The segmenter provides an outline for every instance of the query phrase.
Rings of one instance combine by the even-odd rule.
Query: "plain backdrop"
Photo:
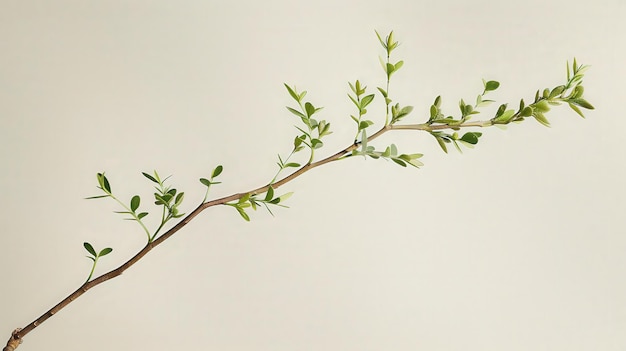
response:
[[[161,213],[151,202],[152,186],[140,173],[156,169],[186,196],[182,209],[190,212],[202,199],[204,188],[198,181],[220,163],[225,169],[210,198],[246,191],[265,184],[275,175],[277,156],[290,152],[298,121],[283,106],[294,105],[283,86],[283,81],[302,89],[335,131],[317,153],[322,158],[350,144],[355,132],[347,82],[359,79],[373,92],[385,83],[378,57],[383,52],[373,31],[385,34],[392,30],[401,44],[392,58],[406,63],[393,77],[390,92],[395,102],[416,107],[406,122],[423,123],[434,98],[442,94],[444,111],[455,115],[459,98],[472,102],[482,90],[481,78],[499,80],[502,86],[489,97],[516,107],[521,97],[531,101],[536,90],[563,84],[567,60],[591,65],[585,80],[586,98],[597,107],[584,120],[564,105],[548,113],[551,129],[530,120],[504,129],[488,128],[475,149],[444,154],[427,133],[401,131],[387,134],[375,143],[379,148],[395,142],[403,153],[424,152],[423,169],[404,169],[386,161],[356,158],[315,169],[278,190],[295,192],[284,209],[253,212],[249,224],[228,206],[211,208],[121,276],[95,288],[27,335],[19,350],[428,350],[433,351],[622,350],[626,348],[626,263],[624,133],[626,3],[621,0],[579,1],[396,0],[238,1],[33,1],[1,0],[0,5],[0,248],[0,330],[5,341],[15,327],[24,327],[78,287],[91,269],[82,242],[115,249],[97,265],[97,275],[115,268],[144,246],[146,237],[136,223],[123,221],[113,200],[84,200],[98,193],[95,173],[106,171],[114,192],[125,202],[139,193],[151,228]],[[367,114],[380,126],[385,110],[379,95]],[[493,105],[475,118],[490,119],[498,105]]]

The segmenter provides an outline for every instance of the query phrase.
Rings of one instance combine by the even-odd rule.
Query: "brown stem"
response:
[[[82,285],[76,290],[38,318],[22,329],[14,330],[3,351],[14,351],[22,341],[23,337],[90,289],[120,275],[146,255],[151,250],[162,243],[186,225],[206,208],[237,200],[246,194],[260,194],[265,192],[269,189],[270,185],[275,189],[287,183],[314,168],[340,159],[359,147],[359,143],[354,143],[340,151],[319,161],[306,164],[293,173],[274,183],[263,186],[244,193],[238,193],[225,197],[202,203],[182,220],[173,227],[153,241],[149,243],[134,256],[126,262],[117,268],[101,275]],[[424,130],[429,131],[439,129],[445,129],[463,127],[482,127],[491,125],[491,121],[467,123],[457,126],[419,124],[409,125],[387,125],[367,138],[368,142],[375,139],[384,133],[393,129],[400,130]]]

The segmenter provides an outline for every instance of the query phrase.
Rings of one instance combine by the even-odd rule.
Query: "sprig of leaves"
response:
[[[459,144],[463,144],[465,146],[469,148],[473,148],[477,144],[479,139],[483,134],[480,132],[468,132],[459,137],[458,132],[448,133],[440,131],[431,131],[430,134],[434,136],[442,150],[447,153],[447,148],[446,144],[452,143],[458,151],[462,153],[462,151]]]
[[[89,275],[85,282],[85,283],[89,282],[89,281],[93,275],[98,259],[112,252],[114,250],[111,248],[105,248],[100,251],[101,252],[96,252],[96,251],[90,243],[86,242],[84,242],[83,246],[91,256],[85,256],[88,258],[92,260],[93,262],[91,270]]]
[[[353,103],[356,107],[358,111],[358,117],[351,115],[350,116],[357,125],[357,130],[356,134],[354,138],[356,144],[358,136],[362,133],[360,132],[365,129],[374,124],[374,122],[370,120],[362,120],[362,118],[367,112],[367,106],[375,99],[375,94],[371,94],[363,96],[366,92],[367,86],[362,86],[359,80],[356,80],[354,84],[348,83],[350,88],[354,94],[354,96],[348,94],[348,96]]]
[[[169,220],[182,217],[185,213],[180,213],[179,207],[184,199],[184,192],[177,193],[177,189],[165,185],[165,181],[169,178],[169,176],[162,180],[155,169],[153,175],[143,172],[144,177],[157,184],[154,188],[158,191],[154,193],[155,205],[161,206],[163,207],[160,226],[159,226],[152,236],[149,236],[149,242],[153,241],[163,227]]]
[[[405,167],[408,165],[418,168],[424,164],[418,160],[424,155],[419,153],[411,154],[399,154],[396,145],[392,144],[386,147],[384,151],[376,151],[374,146],[368,145],[368,138],[365,130],[362,131],[360,146],[360,150],[356,149],[352,151],[351,156],[361,155],[365,157],[368,156],[374,159],[382,158],[385,159],[390,160],[399,165]]]
[[[259,206],[265,207],[270,214],[273,215],[269,205],[273,205],[283,207],[288,207],[282,204],[287,199],[292,196],[293,192],[291,192],[275,197],[274,188],[269,186],[263,198],[259,198],[257,194],[246,193],[240,197],[237,201],[224,204],[235,208],[243,219],[250,222],[250,218],[246,211],[247,208],[251,208],[256,211]]]
[[[97,173],[98,188],[106,194],[101,195],[89,197],[86,199],[92,199],[105,198],[109,197],[113,199],[125,209],[125,211],[114,211],[115,213],[124,214],[130,215],[130,218],[124,218],[125,220],[129,220],[136,221],[142,228],[146,234],[150,242],[151,238],[150,233],[145,225],[142,220],[144,217],[148,215],[148,212],[143,212],[137,213],[140,203],[140,196],[136,195],[132,197],[129,206],[120,201],[117,197],[113,195],[110,183],[106,176],[104,172],[100,173]]]
[[[379,57],[381,65],[386,75],[386,88],[378,87],[377,88],[385,100],[386,113],[385,114],[385,126],[389,124],[393,124],[399,121],[403,117],[412,111],[413,107],[410,106],[402,107],[398,104],[390,108],[392,100],[389,96],[390,80],[392,75],[396,72],[403,66],[404,62],[401,60],[393,64],[390,59],[392,52],[399,46],[399,42],[395,41],[393,30],[383,39],[377,31],[375,32],[380,43],[385,50],[386,54],[386,59]],[[391,121],[389,117],[390,112],[392,112]]]
[[[578,65],[574,58],[571,73],[569,63],[567,65],[567,80],[565,84],[557,86],[552,89],[537,90],[533,103],[526,105],[523,99],[520,100],[519,108],[516,111],[512,109],[507,109],[507,104],[502,104],[498,109],[495,116],[491,120],[493,124],[508,124],[512,122],[520,122],[528,117],[532,117],[538,122],[545,126],[551,126],[545,115],[552,108],[550,107],[566,103],[579,115],[584,118],[584,115],[580,108],[589,109],[594,109],[593,105],[583,98],[584,88],[581,84],[584,74],[588,66],[582,65]]]
[[[206,202],[211,185],[215,185],[220,184],[222,183],[214,181],[214,178],[218,177],[222,172],[223,170],[223,166],[221,165],[217,165],[219,166],[215,167],[209,179],[204,178],[200,178],[199,181],[204,185],[207,187],[202,203]]]
[[[293,114],[299,118],[306,128],[306,130],[296,126],[296,127],[302,134],[295,139],[300,139],[301,141],[294,140],[294,151],[302,144],[306,145],[310,150],[309,164],[314,160],[314,150],[323,147],[322,137],[331,134],[330,127],[330,123],[324,120],[318,120],[312,117],[322,109],[322,107],[316,107],[310,102],[306,102],[303,100],[306,94],[306,91],[298,93],[295,87],[291,87],[285,83],[284,85],[293,99],[298,103],[299,110],[288,106],[286,108]]]

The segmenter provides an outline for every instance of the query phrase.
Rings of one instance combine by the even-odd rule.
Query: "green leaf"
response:
[[[376,34],[382,46],[386,49],[387,49],[387,45],[386,44],[384,40],[383,42],[383,40],[377,31],[375,31]]]
[[[294,167],[295,168],[300,167],[300,164],[299,163],[291,162],[286,164],[285,163],[284,168],[290,167]]]
[[[145,176],[143,177],[145,177],[155,183],[159,184],[159,182],[152,176],[151,175],[144,172],[141,173]]]
[[[106,248],[102,250],[101,250],[99,254],[98,253],[98,257],[102,257],[112,252],[114,250],[111,248]]]
[[[388,93],[386,92],[387,91],[379,87],[377,87],[377,88],[383,96],[383,97],[387,98],[388,97]]]
[[[526,105],[520,113],[520,115],[523,117],[528,117],[532,115],[533,114],[533,110],[531,106],[527,106]]]
[[[439,145],[445,153],[448,153],[447,147],[443,138],[435,136],[437,141]]]
[[[498,122],[500,122],[509,123],[511,118],[515,113],[515,111],[511,109],[505,111],[500,115],[496,118],[494,120]]]
[[[108,195],[109,194],[105,195],[101,195],[89,197],[84,198],[86,199],[93,199],[102,198],[109,197],[112,195]]]
[[[182,202],[184,198],[184,192],[180,192],[176,197],[175,202],[175,206],[179,206]]]
[[[430,110],[430,119],[431,121],[435,119],[436,119],[437,116],[439,112],[439,110],[436,105],[431,105]]]
[[[150,213],[146,212],[141,212],[143,213],[140,213],[136,216],[140,219],[141,219],[148,215]]]
[[[364,97],[363,98],[361,101],[360,107],[361,109],[365,109],[365,107],[369,105],[373,100],[375,96],[376,95],[372,94]]]
[[[406,162],[398,158],[392,158],[392,161],[399,165],[403,167],[406,167],[407,166]]]
[[[547,119],[544,115],[543,113],[536,111],[535,112],[533,116],[538,122],[547,127],[550,127],[549,121]]]
[[[367,128],[374,123],[370,120],[364,120],[359,123],[358,129],[361,130]]]
[[[308,117],[311,117],[316,111],[315,107],[309,102],[306,102],[305,105],[305,110]]]
[[[571,103],[567,104],[579,115],[584,118],[585,118],[585,117],[581,110],[575,105]]]
[[[301,118],[305,119],[306,117],[305,115],[298,111],[292,108],[287,106],[286,108],[293,114]]]
[[[323,146],[323,142],[319,139],[313,139],[311,140],[311,144],[313,148],[313,149],[317,149],[322,147]]]
[[[199,181],[203,184],[209,188],[212,183],[212,182],[205,178],[200,178]]]
[[[102,189],[109,193],[111,193],[111,188],[108,180],[104,174],[104,172],[102,173],[98,173],[98,175],[97,177],[100,185]]]
[[[299,96],[295,91],[295,90],[290,87],[285,83],[284,84],[284,85],[288,91],[291,97],[295,100],[299,102],[300,101],[300,97]]]
[[[572,104],[582,107],[586,109],[594,109],[594,106],[592,105],[584,99],[582,98],[574,98],[576,99],[571,99],[568,101]]]
[[[270,186],[267,191],[266,194],[264,201],[268,201],[272,200],[274,195],[274,191],[273,187]]]
[[[391,144],[389,147],[391,157],[392,156],[398,155],[396,154],[398,153],[397,146],[395,144]]]
[[[354,98],[350,95],[348,93],[348,96],[355,106],[360,109],[361,108],[359,102]]]
[[[250,221],[250,217],[249,216],[242,207],[238,206],[235,206],[236,209],[243,219],[247,221]]]
[[[247,193],[245,194],[239,198],[238,203],[238,204],[242,204],[246,202],[250,199],[251,195],[250,193]]]
[[[491,80],[484,83],[484,88],[485,92],[497,90],[500,85],[501,84],[497,81],[495,81]]]
[[[550,99],[554,98],[560,95],[564,92],[565,88],[564,84],[559,86],[555,87],[550,93],[549,98]]]
[[[290,198],[294,193],[295,192],[290,192],[286,193],[282,195],[277,199],[281,200],[278,202],[283,202]]]
[[[358,96],[359,95],[358,92],[357,88],[355,88],[355,86],[350,82],[348,82],[350,89],[351,87],[352,92]],[[357,87],[359,85],[359,81],[357,79],[356,83]],[[348,96],[350,96],[349,93]]]
[[[483,134],[479,132],[468,132],[463,135],[460,140],[468,143],[473,145],[477,144],[479,137]]]
[[[539,112],[541,113],[548,112],[550,109],[548,102],[546,100],[542,100],[534,104],[534,109]]]
[[[395,70],[395,66],[393,64],[389,63],[387,63],[385,67],[386,67],[386,72],[388,76],[392,76],[391,75],[394,71]]]
[[[139,206],[140,204],[140,196],[136,195],[131,199],[130,206],[130,208],[132,212],[135,212]]]
[[[96,252],[91,244],[87,242],[84,242],[84,248],[91,254],[95,257],[97,256]]]
[[[212,176],[214,178],[218,176],[222,173],[223,169],[223,167],[222,165],[218,165],[213,171]]]

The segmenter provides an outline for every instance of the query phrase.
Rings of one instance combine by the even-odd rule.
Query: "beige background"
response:
[[[502,130],[488,128],[476,149],[445,155],[427,134],[401,132],[385,136],[377,145],[395,142],[405,151],[425,153],[423,169],[402,169],[389,162],[357,159],[318,168],[284,187],[284,191],[295,191],[287,210],[252,213],[252,223],[244,223],[232,208],[212,208],[122,276],[96,288],[28,335],[20,350],[464,350],[623,350],[626,346],[626,266],[624,132],[626,6],[622,0],[571,1],[338,1],[17,1],[0,1],[0,181],[2,201],[0,332],[4,341],[15,327],[24,326],[76,288],[86,278],[91,262],[84,257],[83,241],[115,249],[96,269],[100,274],[119,265],[143,246],[145,238],[137,224],[121,220],[112,201],[87,201],[82,198],[97,194],[95,172],[106,171],[115,193],[127,201],[135,192],[144,195],[143,208],[150,209],[151,186],[139,173],[156,168],[187,194],[184,208],[190,211],[202,198],[203,186],[196,182],[218,164],[224,164],[223,185],[214,189],[213,198],[267,184],[275,172],[276,154],[290,151],[296,121],[283,107],[291,102],[282,85],[284,81],[309,91],[308,98],[325,108],[321,116],[331,122],[334,130],[320,156],[330,154],[350,143],[353,132],[347,82],[358,78],[372,89],[384,83],[377,56],[382,53],[373,32],[395,30],[401,45],[395,58],[406,62],[390,89],[397,102],[416,106],[409,122],[423,121],[435,96],[443,95],[445,108],[452,113],[460,97],[471,101],[482,89],[480,78],[501,80],[503,86],[491,97],[515,106],[521,97],[531,100],[536,89],[556,86],[565,80],[565,61],[574,57],[592,66],[585,81],[587,98],[598,108],[582,120],[564,106],[549,113],[552,129],[531,121]],[[370,117],[382,121],[380,96],[370,108]],[[489,119],[496,105],[481,116]]]

